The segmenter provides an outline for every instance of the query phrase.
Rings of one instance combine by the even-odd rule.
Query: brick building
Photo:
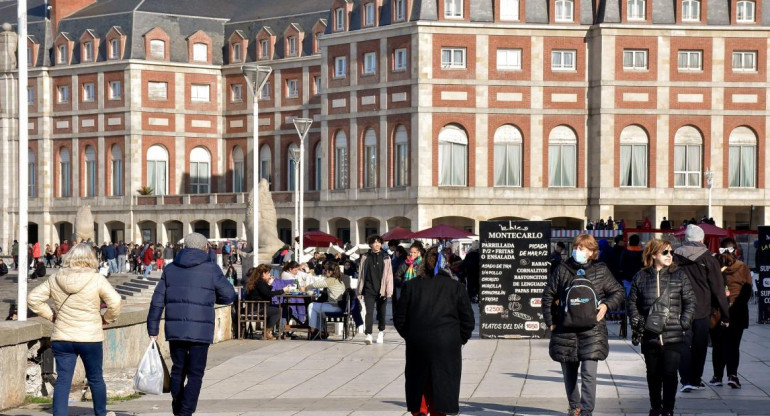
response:
[[[557,228],[581,228],[587,218],[622,218],[632,226],[647,216],[656,224],[665,216],[675,223],[707,214],[708,187],[705,171],[713,171],[712,215],[720,226],[745,227],[769,223],[765,135],[769,126],[767,69],[770,10],[762,0],[282,0],[171,1],[167,0],[51,1],[47,12],[43,1],[30,1],[29,23],[30,239],[48,242],[70,237],[77,207],[91,204],[98,240],[174,240],[193,230],[215,237],[243,236],[244,201],[252,183],[252,99],[240,67],[248,62],[271,66],[274,71],[259,96],[259,176],[269,179],[278,214],[280,237],[290,239],[296,178],[290,153],[300,143],[291,121],[297,116],[315,119],[305,146],[305,228],[326,231],[354,242],[397,225],[419,229],[443,222],[477,231],[477,222],[488,219],[550,219]],[[10,179],[15,171],[15,71],[0,80],[3,125],[0,135],[0,176]],[[5,179],[0,222],[0,245],[13,239],[17,189]],[[0,9],[3,21],[15,21],[15,7]],[[153,195],[138,195],[141,187],[150,187]]]

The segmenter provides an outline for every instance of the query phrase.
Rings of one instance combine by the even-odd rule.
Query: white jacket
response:
[[[51,340],[56,341],[87,342],[100,342],[104,340],[102,328],[102,319],[106,323],[111,323],[115,321],[120,313],[121,303],[121,298],[105,277],[91,269],[76,268],[78,269],[62,269],[31,291],[28,295],[28,305],[30,309],[42,317],[50,320],[54,312],[46,302],[49,298],[53,300],[57,313]],[[100,307],[102,299],[107,304],[107,310],[102,318],[100,312]]]

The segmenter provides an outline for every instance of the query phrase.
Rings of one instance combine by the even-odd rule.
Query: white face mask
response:
[[[573,249],[572,252],[572,257],[576,262],[580,264],[584,264],[587,262],[588,258],[587,253],[583,250]]]

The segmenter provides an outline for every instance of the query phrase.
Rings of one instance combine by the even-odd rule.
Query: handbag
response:
[[[660,334],[664,331],[666,322],[670,309],[670,301],[669,290],[671,277],[668,279],[666,288],[662,294],[660,292],[660,288],[659,273],[658,275],[658,297],[650,308],[645,324],[645,330],[649,331],[655,334]]]
[[[719,309],[717,308],[713,308],[711,313],[710,316],[709,325],[709,329],[713,329],[719,326],[721,319],[721,313]]]

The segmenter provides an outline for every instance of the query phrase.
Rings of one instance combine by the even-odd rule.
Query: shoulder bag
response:
[[[666,288],[662,294],[660,292],[660,277],[658,272],[657,287],[657,291],[658,297],[650,307],[647,318],[645,322],[645,329],[655,334],[660,334],[664,331],[666,322],[670,309],[670,298],[669,291],[671,276],[669,275]]]

